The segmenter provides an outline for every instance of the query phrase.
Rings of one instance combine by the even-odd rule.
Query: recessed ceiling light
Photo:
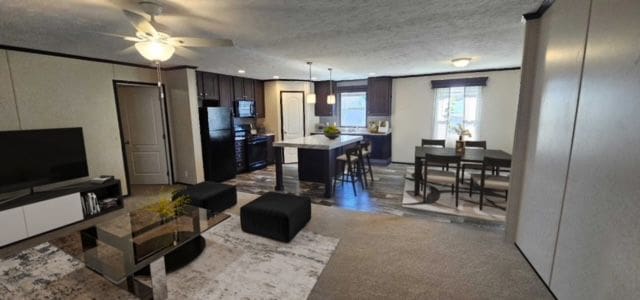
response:
[[[375,72],[371,72],[367,74],[370,76],[373,76],[377,74]]]
[[[470,63],[471,59],[472,58],[456,58],[458,59],[454,59],[451,61],[454,66],[457,67],[464,67],[468,65]]]
[[[237,71],[239,72],[237,73],[244,74],[247,72],[245,70],[241,69]]]
[[[278,79],[281,78],[277,75],[274,75],[273,78],[274,79]]]

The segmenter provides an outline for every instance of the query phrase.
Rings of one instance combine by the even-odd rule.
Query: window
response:
[[[477,140],[479,132],[479,115],[481,103],[481,86],[468,86],[464,87],[435,88],[435,107],[434,130],[434,139],[458,140],[458,134],[452,129],[460,124],[471,132],[473,138]]]
[[[366,92],[341,92],[340,95],[340,125],[344,127],[367,127],[366,120]]]

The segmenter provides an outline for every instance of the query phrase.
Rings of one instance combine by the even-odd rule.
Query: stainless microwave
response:
[[[254,100],[246,99],[239,99],[241,100],[236,100],[234,103],[234,109],[235,117],[242,118],[252,118],[256,117],[255,101]]]

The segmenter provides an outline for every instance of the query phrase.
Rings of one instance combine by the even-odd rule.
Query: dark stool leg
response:
[[[369,170],[369,172],[372,184],[373,184],[374,179],[373,176],[372,169],[370,161],[370,157],[371,156],[367,155],[367,162]],[[366,178],[366,175],[365,176]]]
[[[359,175],[361,175],[360,179],[364,179],[363,180],[364,185],[363,188],[368,188],[368,184],[366,176],[366,171],[365,167],[364,158],[363,157],[359,157],[358,161]]]
[[[352,178],[351,179],[352,187],[354,192],[354,196],[357,196],[357,193],[355,183],[356,181],[354,172],[352,164],[350,159],[348,159],[347,162],[348,168],[347,166],[348,172],[348,177]]]

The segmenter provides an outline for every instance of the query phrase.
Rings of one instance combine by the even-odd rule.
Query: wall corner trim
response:
[[[523,15],[524,19],[527,20],[532,20],[537,19],[543,16],[545,12],[549,9],[554,2],[556,0],[544,0],[537,10],[534,12],[528,13]]]

